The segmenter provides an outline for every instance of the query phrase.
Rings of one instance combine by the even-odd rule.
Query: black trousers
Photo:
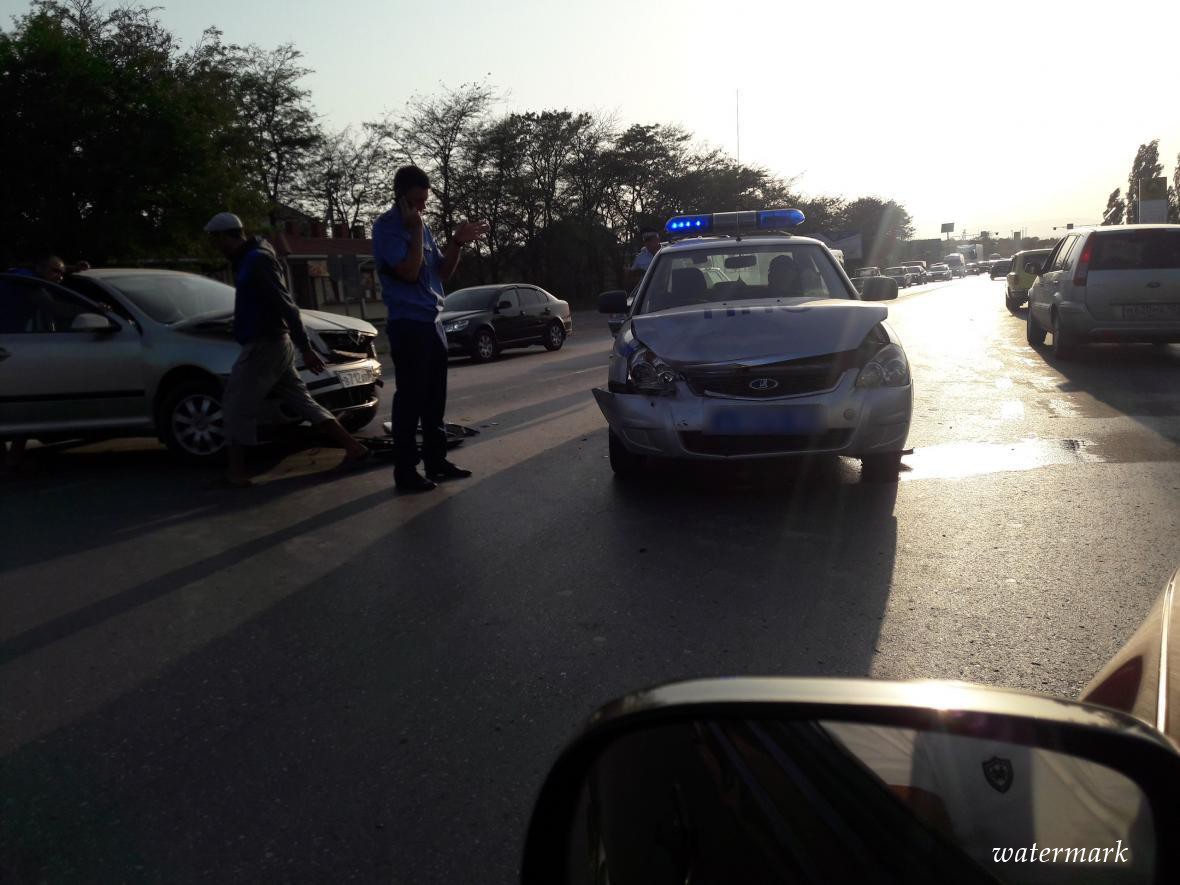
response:
[[[420,462],[415,433],[420,422],[423,433],[422,460],[428,470],[440,466],[446,459],[446,438],[444,422],[447,388],[448,352],[434,323],[410,320],[392,320],[386,325],[394,364],[396,389],[392,409],[392,431],[395,453],[395,470],[411,470]]]

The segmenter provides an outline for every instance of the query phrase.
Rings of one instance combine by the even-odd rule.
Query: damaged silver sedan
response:
[[[860,458],[865,476],[896,481],[911,421],[913,389],[908,360],[899,340],[886,323],[887,307],[873,302],[897,298],[897,284],[883,277],[870,279],[859,294],[826,246],[817,240],[789,235],[785,230],[803,220],[797,209],[686,216],[668,222],[669,235],[692,234],[661,249],[650,265],[615,340],[609,364],[607,388],[593,391],[609,426],[610,463],[617,475],[637,472],[648,457],[725,460],[827,454]],[[626,292],[608,292],[599,297],[601,313],[626,312]]]

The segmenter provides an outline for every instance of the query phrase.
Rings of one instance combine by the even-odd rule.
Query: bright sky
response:
[[[306,80],[320,114],[335,128],[397,112],[413,94],[482,79],[504,92],[504,110],[583,109],[616,115],[619,122],[679,123],[704,142],[735,152],[735,99],[740,91],[740,158],[792,178],[805,194],[875,195],[903,202],[915,219],[918,236],[938,236],[940,222],[956,222],[956,229],[1050,234],[1052,226],[1098,222],[1110,190],[1124,188],[1138,144],[1158,137],[1166,175],[1171,176],[1180,147],[1175,41],[1180,29],[1180,3],[1167,0],[975,2],[818,2],[599,0],[574,6],[558,0],[449,0],[445,2],[265,0],[155,0],[162,21],[188,45],[208,26],[217,25],[230,43],[297,44],[316,73]],[[5,17],[28,9],[26,2],[0,0]]]

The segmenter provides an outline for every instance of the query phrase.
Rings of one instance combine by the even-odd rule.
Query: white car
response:
[[[802,222],[798,210],[771,210],[680,217],[668,222],[668,234],[692,237],[665,246],[655,258],[615,339],[609,363],[607,388],[593,391],[609,426],[610,466],[621,476],[638,471],[648,457],[708,460],[755,459],[822,453],[860,458],[869,476],[896,480],[911,421],[913,391],[908,360],[899,340],[886,323],[887,307],[873,302],[897,297],[897,283],[885,277],[868,278],[860,295],[823,242],[778,232]],[[624,310],[628,293],[617,291],[600,295],[599,311],[612,314]],[[709,268],[723,269],[729,281],[712,283]]]
[[[235,291],[227,285],[193,274],[159,270],[107,268],[72,275],[60,285],[25,276],[0,274],[0,438],[19,437],[49,440],[155,436],[182,458],[198,462],[219,457],[226,443],[221,405],[224,384],[241,349],[231,333]],[[375,350],[376,329],[364,320],[305,310],[301,317],[311,343],[327,366],[320,376],[301,368],[301,374],[314,398],[352,431],[360,430],[376,416],[381,369]],[[300,421],[273,397],[265,402],[258,419],[268,428]]]
[[[1180,341],[1180,224],[1110,226],[1074,231],[1060,240],[1044,260],[1028,293],[1027,341],[1034,346],[1042,346],[1048,333],[1053,333],[1053,354],[1060,359],[1070,358],[1077,346],[1090,342],[1112,341],[1168,343]]]

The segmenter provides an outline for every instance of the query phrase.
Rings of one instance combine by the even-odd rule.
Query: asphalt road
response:
[[[263,482],[246,493],[215,489],[216,472],[178,466],[154,443],[128,442],[57,451],[32,449],[27,470],[4,481],[0,583],[0,878],[9,881],[261,881],[506,882],[514,879],[531,802],[552,759],[597,705],[636,687],[694,676],[763,674],[965,679],[1073,697],[1143,618],[1180,555],[1180,347],[1101,346],[1066,364],[1026,346],[1023,317],[1003,309],[1003,283],[974,278],[906,290],[889,311],[912,361],[918,398],[906,469],[897,485],[862,483],[856,462],[834,460],[796,468],[657,469],[645,482],[615,483],[607,462],[605,425],[588,391],[603,379],[608,341],[604,320],[584,315],[563,351],[519,350],[488,366],[453,361],[449,418],[482,430],[453,455],[476,476],[415,498],[394,495],[388,466],[340,476],[336,450],[268,450],[253,463]]]

